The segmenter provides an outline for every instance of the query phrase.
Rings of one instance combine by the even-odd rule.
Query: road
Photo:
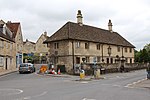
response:
[[[100,77],[104,77],[104,79],[88,81],[75,81],[80,78],[78,76],[60,77],[55,77],[43,75],[39,75],[35,73],[27,74],[19,74],[18,72],[7,75],[0,77],[0,100],[149,100],[150,98],[150,89],[144,88],[136,88],[129,86],[133,83],[146,78],[146,73],[143,69],[139,71],[135,71],[127,73],[116,73],[103,75]]]

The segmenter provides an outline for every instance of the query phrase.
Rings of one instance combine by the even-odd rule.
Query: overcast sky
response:
[[[113,31],[116,31],[136,47],[137,50],[142,49],[144,45],[150,43],[150,0],[0,0],[0,19],[4,20],[5,22],[9,21],[16,22],[20,22],[21,24],[22,29],[23,37],[24,40],[28,39],[34,42],[36,42],[40,35],[45,31],[47,31],[49,37],[67,22],[69,21],[76,22],[76,20],[77,10],[81,10],[83,17],[83,24],[89,25],[102,28],[104,29],[108,29],[108,20],[111,19],[113,26]]]

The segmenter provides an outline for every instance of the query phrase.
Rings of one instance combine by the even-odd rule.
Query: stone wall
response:
[[[113,64],[109,64],[103,63],[105,64],[96,64],[96,66],[98,69],[102,69],[103,68],[105,70],[100,70],[104,72],[101,72],[101,74],[108,73],[120,72],[120,64],[118,63]],[[128,72],[134,70],[145,69],[147,66],[147,64],[142,63],[144,64],[135,63],[131,64],[127,63],[125,65],[125,70],[123,71]],[[82,65],[85,67],[83,67],[85,71],[85,74],[90,75],[94,74],[93,73],[93,71],[94,65],[89,63],[90,64],[86,64]]]

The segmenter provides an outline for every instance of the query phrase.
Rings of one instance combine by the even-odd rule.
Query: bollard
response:
[[[94,72],[94,75],[95,79],[99,79],[100,77],[100,69],[96,69]]]
[[[85,78],[85,72],[86,71],[82,70],[80,72],[80,78],[81,80]]]
[[[147,71],[147,79],[150,79],[150,71]]]

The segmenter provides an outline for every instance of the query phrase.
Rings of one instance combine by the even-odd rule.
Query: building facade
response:
[[[13,38],[13,34],[9,29],[6,24],[3,20],[0,20],[0,71],[11,70],[17,69],[16,68],[16,55],[15,40]]]
[[[134,49],[135,47],[125,39],[118,33],[113,31],[112,29],[112,25],[111,20],[109,20],[108,25],[108,30],[99,28],[96,27],[83,24],[81,11],[79,9],[77,16],[77,23],[69,22],[68,22],[63,26],[55,33],[47,39],[44,43],[47,43],[49,48],[50,58],[52,63],[56,65],[65,65],[66,69],[67,72],[71,72],[74,70],[75,66],[82,63],[83,61],[87,63],[95,63],[93,62],[100,63],[116,63],[119,59],[120,61],[124,61],[127,63],[134,63]]]
[[[44,55],[48,54],[48,50],[50,49],[48,49],[46,44],[43,44],[44,41],[48,38],[47,33],[48,32],[43,32],[45,33],[41,35],[38,39],[35,45],[36,45],[36,53],[40,55],[39,56],[41,55],[39,54]]]
[[[23,53],[30,54],[37,52],[36,51],[36,46],[34,42],[30,41],[27,39],[25,40],[27,41],[23,42]]]
[[[48,51],[49,49],[46,44],[43,44],[44,41],[48,38],[47,33],[48,32],[44,32],[38,39],[35,45],[36,45],[36,52],[34,57],[35,57],[34,61],[35,59],[35,63],[47,63],[48,61]]]
[[[21,25],[19,22],[14,22],[16,23],[9,21],[6,23],[7,26],[13,34],[13,37],[15,41],[16,55],[16,67],[19,67],[17,66],[23,62],[23,38],[22,34]]]

